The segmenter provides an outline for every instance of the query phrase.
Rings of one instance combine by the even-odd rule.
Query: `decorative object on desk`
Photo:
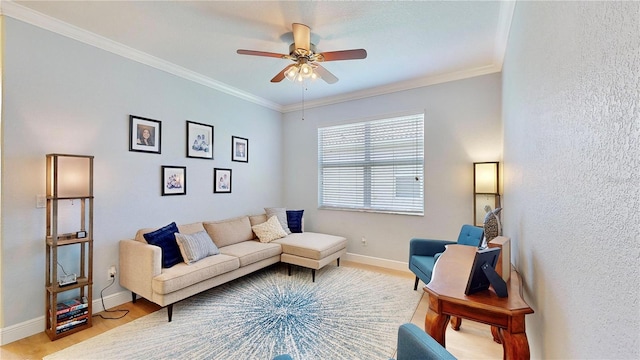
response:
[[[46,262],[45,289],[46,296],[45,315],[45,332],[52,341],[91,326],[93,273],[93,156],[58,154],[47,154],[46,159]],[[82,318],[70,318],[63,314],[65,304],[59,298],[68,298],[79,294],[86,305],[86,315]],[[60,264],[62,273],[58,272],[60,247],[72,248],[77,254],[73,259],[77,262],[76,273],[67,274]],[[70,209],[65,211],[60,209]]]
[[[390,359],[396,350],[398,326],[411,320],[423,294],[410,289],[410,279],[354,268],[329,266],[318,270],[320,275],[315,283],[309,281],[307,271],[294,271],[289,278],[284,265],[276,265],[253,273],[175,303],[175,310],[184,315],[167,322],[166,312],[158,311],[45,357],[46,360],[61,359],[191,359],[198,358],[221,359],[272,359],[279,354],[290,354],[293,359]]]
[[[232,161],[243,162],[248,162],[248,139],[234,136],[232,136]]]
[[[501,249],[500,255],[498,259],[498,263],[496,266],[496,272],[501,275],[502,279],[505,281],[509,281],[511,272],[510,247],[510,238],[503,236],[498,236],[488,242],[488,247],[492,248],[497,247]]]
[[[129,151],[154,153],[161,154],[161,122],[156,120],[130,115],[129,120],[130,124]]]
[[[190,121],[186,121],[186,132],[187,136],[186,143],[186,156],[190,158],[213,159],[214,139],[214,127],[210,125]]]
[[[214,193],[231,193],[232,179],[232,169],[214,168]]]
[[[499,162],[479,162],[474,164],[474,225],[482,227],[484,218],[483,214],[486,212],[482,210],[487,205],[497,209],[500,205],[499,182]]]
[[[493,287],[498,297],[507,297],[507,291],[506,284],[496,272],[495,270],[501,250],[500,248],[487,248],[476,252],[465,291],[466,296],[477,292],[487,290],[491,284]]]
[[[162,196],[173,195],[186,195],[186,167],[182,166],[161,166],[162,172]]]
[[[485,237],[483,243],[483,247],[486,247],[488,243],[496,237],[502,235],[501,223],[499,218],[499,214],[503,208],[497,208],[493,211],[489,205],[485,205],[484,209],[486,213],[484,220],[484,233]]]

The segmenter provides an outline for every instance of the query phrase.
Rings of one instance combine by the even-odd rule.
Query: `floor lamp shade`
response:
[[[91,175],[92,173],[92,156],[65,155],[59,154],[49,154],[47,158],[48,181],[47,188],[48,195],[58,198],[74,198],[91,197],[93,192]]]
[[[484,209],[487,205],[494,209],[499,206],[499,162],[478,162],[473,164],[474,166],[474,223],[477,227],[483,225],[486,212]]]

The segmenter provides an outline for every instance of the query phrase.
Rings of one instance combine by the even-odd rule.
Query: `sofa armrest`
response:
[[[413,323],[406,323],[401,325],[398,331],[397,352],[396,356],[397,360],[430,359],[436,359],[455,360],[456,358],[434,339]]]
[[[454,244],[456,243],[452,241],[441,240],[423,239],[415,238],[410,240],[409,258],[414,255],[429,256],[434,256],[445,251],[445,245]]]
[[[120,240],[119,246],[120,285],[141,296],[152,301],[152,279],[161,273],[162,267],[162,252],[160,247],[133,240]]]

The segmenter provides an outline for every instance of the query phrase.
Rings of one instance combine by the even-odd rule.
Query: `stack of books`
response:
[[[81,299],[77,298],[64,301],[57,304],[57,308],[56,317],[57,317],[56,334],[59,334],[70,330],[76,327],[86,324],[88,321],[89,316],[88,311],[88,304],[85,298]]]

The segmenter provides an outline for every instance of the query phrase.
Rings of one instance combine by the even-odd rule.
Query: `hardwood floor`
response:
[[[135,304],[128,302],[113,309],[127,309],[131,311],[123,318],[116,320],[106,320],[99,317],[93,317],[93,326],[88,329],[60,339],[51,342],[44,332],[28,337],[0,347],[0,359],[6,360],[23,359],[41,359],[45,356],[124,324],[160,309],[158,305],[151,303],[144,299],[139,299]],[[460,331],[453,331],[449,326],[446,333],[447,349],[459,359],[502,359],[502,346],[493,342],[489,326],[482,324],[463,320]],[[409,273],[350,262],[342,261],[341,266],[360,268],[406,278],[413,279],[413,275]],[[428,297],[424,294],[411,321],[420,327],[424,329],[424,321],[428,305]],[[117,313],[100,313],[107,317],[114,317],[120,315]],[[417,291],[422,291],[420,285]]]

